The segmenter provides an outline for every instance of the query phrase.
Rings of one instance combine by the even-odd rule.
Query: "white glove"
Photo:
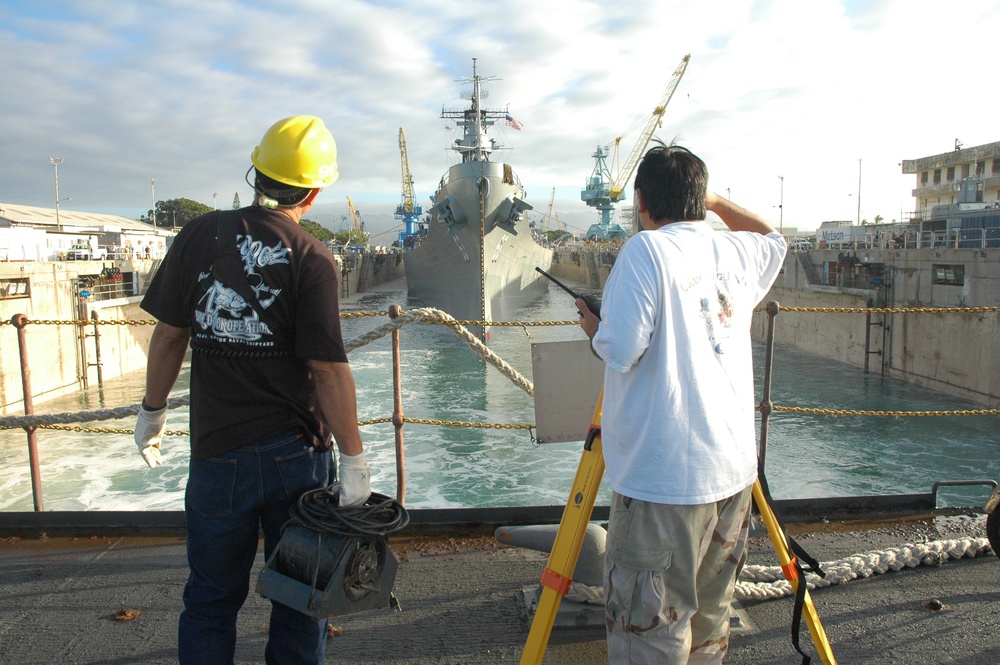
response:
[[[144,401],[140,408],[134,432],[134,440],[141,455],[150,468],[154,468],[161,463],[160,445],[165,430],[166,410],[166,405],[156,410],[147,410]]]
[[[341,453],[340,457],[339,474],[340,488],[338,504],[341,507],[351,507],[364,505],[371,493],[370,486],[370,468],[366,461],[364,452],[354,456],[350,456]]]

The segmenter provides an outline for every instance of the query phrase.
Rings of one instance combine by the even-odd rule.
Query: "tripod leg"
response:
[[[541,579],[542,591],[521,659],[520,665],[541,664],[562,597],[569,591],[571,580],[582,545],[604,471],[604,464],[600,431],[603,397],[603,392],[598,401],[587,440],[547,564]]]
[[[794,560],[787,546],[787,542],[779,524],[766,500],[760,482],[756,480],[753,486],[753,497],[759,509],[777,555],[779,563],[786,578],[790,583],[794,591],[798,590],[799,584],[805,584],[805,580],[799,578],[798,571],[793,564]],[[824,665],[836,665],[836,660],[807,588],[805,595],[803,614],[818,653]]]

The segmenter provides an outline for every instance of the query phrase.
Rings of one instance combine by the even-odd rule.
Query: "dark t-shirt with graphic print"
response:
[[[339,319],[338,266],[330,250],[283,213],[255,206],[238,210],[213,212],[188,222],[174,239],[140,306],[165,324],[190,329],[192,353],[190,398],[191,458],[203,460],[293,427],[301,426],[316,445],[330,446],[330,431],[320,416],[308,360],[347,362]]]

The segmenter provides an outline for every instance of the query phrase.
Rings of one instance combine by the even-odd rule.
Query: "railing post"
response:
[[[869,372],[869,358],[871,354],[870,345],[871,338],[870,333],[872,324],[871,321],[871,314],[870,310],[873,306],[873,299],[869,298],[867,302],[868,311],[866,313],[865,344],[864,373],[866,376]]]
[[[85,390],[89,388],[89,364],[87,355],[86,340],[87,335],[86,330],[86,305],[85,300],[91,292],[87,289],[83,289],[78,281],[75,287],[76,301],[75,305],[76,317],[75,328],[78,340],[78,351],[77,370],[80,376],[78,377],[82,382],[82,386]]]
[[[775,319],[780,310],[779,301],[769,301],[766,306],[768,321],[761,403],[759,407],[761,415],[760,444],[758,454],[758,465],[759,473],[765,473],[769,417],[773,407],[771,399],[771,384],[774,338]]]
[[[391,334],[392,357],[393,363],[393,398],[394,402],[392,422],[394,426],[395,442],[397,486],[396,499],[400,504],[404,504],[406,488],[406,481],[403,427],[404,420],[401,390],[401,367],[399,330],[395,329]],[[402,312],[402,308],[394,303],[389,309],[388,314],[391,319],[396,319]]]
[[[17,329],[17,333],[20,357],[22,385],[25,417],[33,415],[33,407],[26,339],[25,327],[29,321],[25,314],[15,314],[11,320],[11,324]],[[34,504],[34,511],[43,512],[42,485],[35,433],[37,428],[33,426],[25,426],[24,428],[27,434],[30,471]]]
[[[93,335],[95,342],[95,363],[97,371],[98,386],[101,391],[103,388],[103,382],[102,365],[99,328],[98,321],[98,314],[96,310],[91,310],[91,318],[93,326]]]

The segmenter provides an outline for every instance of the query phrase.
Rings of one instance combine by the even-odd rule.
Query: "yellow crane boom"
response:
[[[349,209],[350,213],[353,223],[355,232],[364,235],[364,231],[359,220],[359,216],[353,203],[350,196],[346,196],[349,205]]]
[[[554,201],[556,189],[553,187],[550,201],[547,214],[545,220],[543,231],[546,232],[550,230],[551,223],[553,216]]]
[[[621,199],[622,192],[630,179],[657,126],[662,126],[662,117],[685,71],[691,55],[687,54],[683,58],[673,75],[659,104],[654,108],[653,112],[642,133],[639,137],[627,161],[621,169],[610,190],[610,197],[613,202]],[[617,137],[616,142],[616,152],[619,145],[622,137]]]
[[[412,178],[408,162],[405,133],[402,127],[399,128],[399,146],[401,158],[402,182],[402,212],[409,213],[414,213],[414,199],[412,185]]]

